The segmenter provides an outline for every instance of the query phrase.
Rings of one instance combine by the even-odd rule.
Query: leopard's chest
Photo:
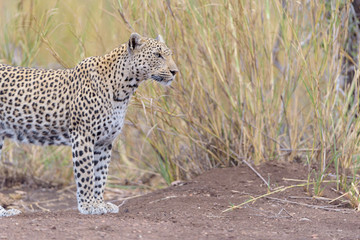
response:
[[[96,144],[101,145],[106,143],[110,143],[115,140],[115,139],[121,132],[123,126],[127,108],[127,103],[116,107],[110,111],[109,112],[105,119],[97,126],[96,135]]]

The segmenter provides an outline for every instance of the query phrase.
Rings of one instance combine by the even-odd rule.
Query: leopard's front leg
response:
[[[112,143],[108,143],[101,146],[95,146],[94,157],[94,168],[95,182],[95,186],[94,195],[95,199],[101,202],[104,202],[103,193],[104,195],[105,186],[109,169],[110,160],[111,160]],[[117,206],[111,203],[107,203],[106,202],[107,206],[112,207],[111,213],[112,212],[117,213],[119,209]]]
[[[115,205],[110,203],[105,203],[101,200],[95,198],[95,186],[94,163],[94,136],[90,134],[88,130],[83,131],[72,131],[71,135],[72,147],[73,160],[74,174],[77,187],[77,196],[78,208],[81,213],[86,214],[94,214],[117,213],[119,208]]]
[[[94,166],[95,184],[95,188],[94,195],[96,200],[103,201],[103,197],[105,186],[107,178],[109,166],[111,158],[112,143],[107,143],[109,144],[104,144],[100,146],[95,145],[94,158]]]

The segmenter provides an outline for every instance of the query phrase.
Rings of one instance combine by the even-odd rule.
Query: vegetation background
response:
[[[76,0],[47,1],[43,0],[0,1],[0,62],[7,64],[31,67],[52,68],[70,68],[86,57],[104,54],[128,40],[131,33],[136,32],[149,37],[163,36],[167,44],[173,51],[180,72],[170,89],[149,81],[143,84],[131,101],[124,130],[113,151],[110,185],[114,187],[131,183],[142,186],[155,176],[161,176],[160,181],[150,186],[157,188],[179,179],[187,179],[212,167],[234,166],[244,161],[256,164],[267,161],[297,161],[309,166],[308,181],[318,181],[318,188],[314,188],[314,194],[321,194],[321,185],[326,175],[333,175],[338,181],[338,187],[347,191],[356,191],[359,162],[359,122],[356,116],[358,112],[358,82],[348,78],[344,69],[345,62],[351,63],[354,80],[359,78],[357,62],[358,51],[354,54],[347,51],[349,35],[354,34],[357,42],[358,19],[353,17],[354,9],[350,1],[342,0],[313,1],[305,0],[181,0],[177,1],[161,0]],[[9,181],[20,178],[30,179],[37,183],[68,184],[73,182],[71,154],[69,147],[43,147],[18,144],[7,140],[0,164],[0,176]]]

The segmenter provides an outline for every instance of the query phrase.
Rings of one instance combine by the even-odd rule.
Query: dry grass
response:
[[[308,178],[321,182],[326,173],[335,171],[338,181],[349,167],[355,177],[359,166],[359,122],[355,115],[358,111],[358,103],[352,97],[351,91],[342,91],[339,87],[342,57],[347,57],[342,50],[347,36],[349,4],[339,1],[288,1],[285,9],[281,0],[171,1],[116,1],[94,0],[30,1],[1,1],[0,57],[4,63],[28,66],[57,67],[71,67],[87,56],[101,55],[127,40],[131,32],[135,31],[141,34],[154,37],[160,32],[173,52],[180,74],[169,90],[150,82],[143,84],[132,101],[123,134],[115,149],[112,175],[135,180],[145,174],[160,174],[167,183],[177,179],[190,177],[212,167],[237,165],[243,159],[257,163],[282,159],[287,161],[300,160],[320,167]],[[8,162],[15,169],[26,170],[45,180],[49,178],[64,182],[71,181],[71,162],[68,148],[42,148],[9,144],[3,156],[3,162]],[[349,89],[357,90],[358,86],[354,83]]]

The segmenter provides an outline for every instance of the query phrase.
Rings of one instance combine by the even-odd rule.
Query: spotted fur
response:
[[[92,57],[85,59],[72,69],[54,70],[14,67],[0,64],[0,152],[3,145],[4,138],[8,138],[19,142],[42,145],[68,145],[72,147],[73,165],[75,179],[77,187],[77,199],[79,211],[84,214],[118,213],[118,209],[116,205],[104,202],[103,196],[111,155],[112,143],[119,134],[123,126],[125,114],[131,97],[141,82],[147,79],[152,79],[168,86],[173,80],[178,70],[172,58],[172,54],[161,38],[153,39],[142,37],[136,33],[130,35],[129,42],[120,46],[104,56]],[[20,212],[0,207],[0,216],[14,215]]]

